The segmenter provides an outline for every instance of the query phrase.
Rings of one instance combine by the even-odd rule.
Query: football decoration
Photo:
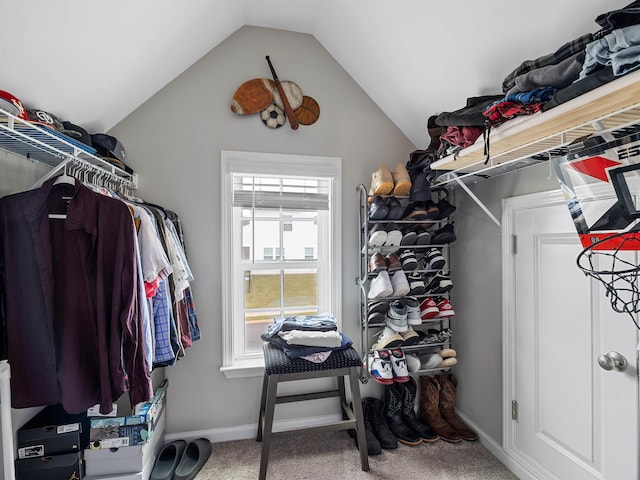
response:
[[[273,103],[261,112],[261,118],[263,122],[267,127],[272,128],[278,128],[282,126],[286,121],[286,117],[284,111],[279,107]]]
[[[312,98],[304,95],[301,106],[294,110],[294,113],[298,121],[302,125],[310,125],[314,123],[318,120],[320,113],[320,108],[317,102]]]
[[[244,82],[235,92],[232,98],[230,108],[233,113],[244,115],[259,113],[262,121],[268,128],[276,129],[288,122],[292,130],[297,130],[299,125],[311,125],[319,119],[320,108],[316,100],[303,94],[302,90],[295,82],[279,79],[268,55],[266,59],[274,79],[264,78],[255,78]]]
[[[233,96],[230,108],[232,112],[239,114],[252,114],[260,112],[269,106],[273,101],[273,97],[272,92],[275,84],[272,80],[264,78],[256,78],[245,82],[237,89]]]

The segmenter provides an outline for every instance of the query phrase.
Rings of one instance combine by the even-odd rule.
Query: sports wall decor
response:
[[[311,125],[319,119],[320,109],[318,103],[311,97],[303,95],[301,88],[294,82],[285,80],[280,81],[269,57],[265,56],[272,75],[273,79],[263,78],[256,78],[246,81],[237,89],[232,98],[230,110],[237,114],[246,115],[259,113],[260,118],[265,125],[270,128],[279,128],[288,121],[291,128],[296,131],[300,125]]]

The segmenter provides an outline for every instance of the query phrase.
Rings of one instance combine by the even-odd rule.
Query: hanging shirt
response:
[[[37,189],[0,198],[0,276],[4,276],[6,308],[0,330],[7,343],[7,356],[11,366],[12,407],[19,408],[61,403],[68,413],[78,413],[97,403],[102,413],[110,412],[113,402],[128,390],[132,405],[150,398],[153,390],[141,340],[142,326],[135,309],[138,296],[134,230],[131,214],[123,202],[93,192],[80,183],[54,185],[55,179],[51,179]],[[66,218],[50,219],[48,213],[56,205],[65,207]]]

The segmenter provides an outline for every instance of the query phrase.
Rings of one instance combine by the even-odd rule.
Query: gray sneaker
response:
[[[390,308],[386,315],[386,322],[387,326],[397,332],[406,332],[408,328],[407,313],[407,308],[405,303],[401,300],[395,300],[390,303]]]

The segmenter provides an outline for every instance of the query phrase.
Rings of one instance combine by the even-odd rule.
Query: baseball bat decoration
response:
[[[293,130],[297,130],[299,127],[299,123],[290,105],[289,101],[279,80],[275,70],[272,64],[268,55],[267,54],[266,59],[270,69],[278,92],[281,98],[285,113],[290,125]]]

